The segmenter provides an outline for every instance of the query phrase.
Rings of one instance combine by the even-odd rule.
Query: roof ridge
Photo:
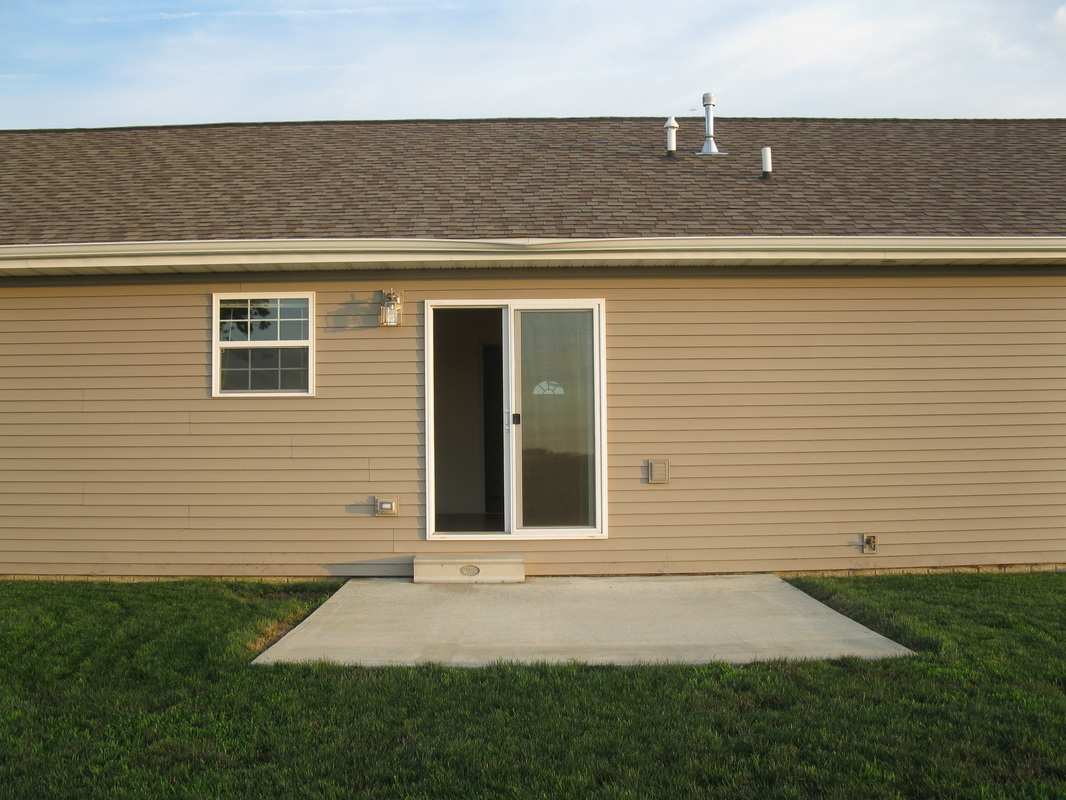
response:
[[[333,126],[360,126],[436,124],[505,123],[627,121],[645,121],[662,120],[664,116],[642,115],[594,115],[588,116],[486,117],[456,118],[400,118],[394,119],[241,121],[123,125],[96,127],[85,126],[66,128],[16,128],[0,129],[0,133],[56,133],[208,129],[213,128],[247,128]],[[802,116],[741,116],[717,115],[716,120],[720,122],[736,121],[751,122],[841,122],[870,124],[901,123],[927,123],[931,124],[974,123],[1066,122],[1065,117],[944,117],[824,117]],[[681,119],[703,119],[702,114],[674,114]]]

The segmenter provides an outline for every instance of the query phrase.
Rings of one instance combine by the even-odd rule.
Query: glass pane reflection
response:
[[[284,298],[280,299],[240,299],[219,301],[219,341],[303,341],[309,338],[309,301],[305,298]]]
[[[307,347],[291,348],[229,348],[221,350],[221,390],[226,391],[308,391],[309,381],[309,360]]]
[[[521,421],[518,431],[521,443],[521,525],[525,527],[583,527],[596,525],[595,464],[596,443],[594,357],[594,316],[590,309],[569,311],[522,311],[518,313],[520,350],[519,387],[521,394]]]

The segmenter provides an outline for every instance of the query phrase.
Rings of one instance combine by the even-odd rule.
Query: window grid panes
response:
[[[309,323],[309,301],[304,298],[274,298],[270,299],[228,299],[219,301],[219,338],[221,342],[274,341],[302,341],[308,339]]]
[[[281,391],[304,392],[308,391],[308,354],[306,348],[229,348],[221,351],[221,387],[223,391]]]
[[[311,390],[312,361],[311,297],[244,297],[220,296],[217,300],[216,332],[217,336],[217,351],[216,394],[231,393],[258,393],[309,394]]]

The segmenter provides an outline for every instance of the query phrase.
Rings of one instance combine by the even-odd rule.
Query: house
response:
[[[189,576],[410,575],[415,555],[522,554],[529,575],[632,574],[1066,564],[1066,120],[723,119],[716,128],[717,155],[702,155],[704,120],[682,119],[676,153],[668,156],[661,118],[586,118],[252,124],[0,132],[0,575]],[[772,174],[764,175],[761,148],[773,147]]]

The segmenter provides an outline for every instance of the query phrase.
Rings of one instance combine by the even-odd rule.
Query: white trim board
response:
[[[1066,265],[1066,236],[1038,237],[816,237],[719,237],[709,236],[582,239],[314,239],[37,244],[0,246],[0,277],[67,275],[156,274],[363,269],[400,269],[505,267],[690,266],[806,266],[1037,265]]]

